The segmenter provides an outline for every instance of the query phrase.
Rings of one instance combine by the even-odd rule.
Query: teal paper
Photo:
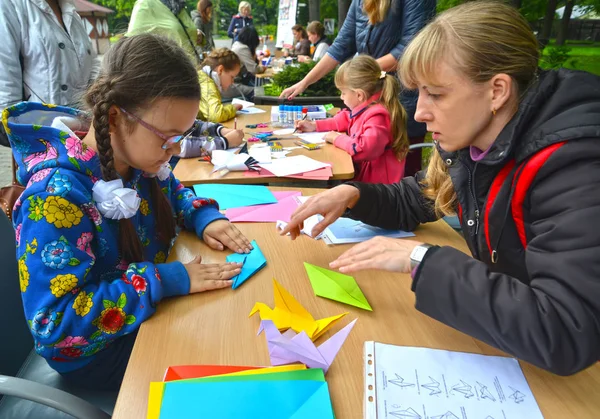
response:
[[[232,287],[234,289],[238,288],[242,284],[265,266],[267,262],[256,242],[254,239],[251,243],[254,249],[248,254],[241,254],[235,253],[227,256],[226,258],[227,262],[234,262],[243,263],[243,265],[240,274],[232,278],[233,282]]]
[[[160,419],[204,418],[237,419],[291,418],[296,419],[334,419],[327,383],[320,381],[247,381],[210,383],[173,381],[166,383],[162,402]]]
[[[247,185],[225,184],[200,184],[193,187],[196,195],[202,198],[211,198],[217,201],[221,210],[246,206],[277,203],[277,200],[270,190],[264,186]]]

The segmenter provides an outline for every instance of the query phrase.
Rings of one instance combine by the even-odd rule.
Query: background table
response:
[[[258,242],[268,262],[266,267],[236,290],[228,289],[164,300],[159,306],[156,314],[142,325],[128,366],[113,418],[118,419],[144,418],[146,414],[149,382],[161,381],[168,366],[194,364],[270,365],[264,335],[256,336],[259,323],[259,316],[247,318],[250,311],[256,301],[273,306],[273,277],[297,298],[316,319],[346,312],[350,312],[323,337],[328,337],[357,317],[357,322],[326,376],[337,419],[362,418],[363,388],[363,342],[370,340],[400,345],[417,346],[495,355],[506,354],[432,319],[414,310],[414,295],[410,288],[411,279],[408,275],[369,271],[353,274],[374,310],[370,312],[315,296],[303,266],[304,261],[324,267],[351,245],[329,246],[304,236],[293,241],[276,233],[274,224],[246,223],[237,225],[248,237]],[[527,380],[546,419],[600,418],[600,368],[598,364],[572,377],[559,377],[521,361]],[[183,233],[177,240],[169,259],[189,262],[199,252],[206,262],[224,261],[227,253],[211,251],[191,233]],[[467,254],[468,250],[463,239],[442,221],[421,226],[417,231],[417,239],[441,245],[452,245]],[[302,190],[305,196],[319,191],[315,189]]]
[[[222,177],[211,173],[214,167],[210,162],[198,161],[198,158],[180,159],[174,170],[174,174],[184,185],[189,186],[200,183],[238,183],[249,184],[278,182],[277,183],[300,181],[298,179],[278,177],[246,177],[244,172],[230,172]],[[331,163],[333,175],[330,180],[347,180],[354,177],[354,167],[350,155],[344,151],[330,144],[325,144],[321,149],[312,151],[302,148],[294,150],[287,156],[303,154],[322,162]],[[238,129],[242,129],[247,133],[253,133],[258,131],[275,130],[279,128],[247,129],[246,126],[263,122],[270,122],[271,107],[267,106],[256,106],[267,111],[260,114],[241,115],[237,117],[237,123]],[[284,147],[296,146],[293,141],[300,140],[296,138],[295,140],[279,140]],[[229,128],[233,128],[235,122],[231,120],[222,124]]]

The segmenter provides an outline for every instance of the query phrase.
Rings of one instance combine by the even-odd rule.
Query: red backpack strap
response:
[[[520,173],[516,180],[515,190],[512,197],[511,204],[512,217],[513,217],[520,240],[525,249],[527,246],[527,239],[525,229],[525,224],[523,214],[523,206],[527,193],[537,174],[546,161],[549,159],[552,154],[566,144],[566,142],[560,142],[547,147],[539,151],[520,165],[518,173]]]
[[[488,194],[488,198],[486,202],[484,214],[484,232],[486,241],[490,255],[491,255],[493,250],[491,245],[489,231],[489,214],[492,207],[495,201],[500,190],[506,179],[512,171],[515,165],[515,161],[511,160],[504,166],[496,176],[493,181]]]

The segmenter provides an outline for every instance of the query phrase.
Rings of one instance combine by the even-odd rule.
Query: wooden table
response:
[[[273,224],[246,223],[237,225],[244,234],[258,242],[268,262],[265,268],[235,291],[228,289],[165,300],[158,307],[156,314],[142,325],[131,357],[114,413],[113,419],[145,418],[150,381],[161,381],[168,366],[194,364],[270,365],[265,337],[256,335],[259,317],[248,318],[248,314],[256,301],[273,306],[272,277],[276,279],[288,290],[317,318],[350,312],[327,337],[354,318],[359,319],[329,371],[327,376],[336,418],[362,418],[363,382],[363,344],[367,339],[400,345],[417,346],[495,355],[506,354],[432,319],[415,310],[409,275],[368,271],[355,274],[356,279],[375,311],[369,312],[314,296],[303,266],[304,261],[324,267],[351,245],[330,246],[303,236],[294,241],[277,235]],[[600,418],[600,368],[598,364],[572,377],[559,377],[521,361],[527,380],[546,419]],[[227,253],[211,251],[191,233],[183,233],[177,240],[169,259],[188,262],[199,252],[206,262],[223,262]],[[451,245],[468,254],[464,239],[442,221],[422,226],[416,231],[417,239],[441,245]],[[316,193],[317,189],[301,190],[305,196]]]
[[[239,183],[248,184],[298,181],[298,179],[279,177],[246,177],[243,172],[230,172],[222,177],[211,173],[214,167],[210,162],[198,161],[198,158],[180,159],[174,170],[175,176],[186,186],[202,183]],[[347,180],[354,177],[354,167],[350,155],[344,151],[330,144],[325,144],[320,150],[311,151],[301,148],[292,151],[289,156],[304,154],[316,160],[332,164],[333,180]],[[261,114],[241,115],[237,117],[237,127],[248,133],[253,133],[259,131],[271,130],[271,128],[263,128],[254,130],[245,128],[247,125],[270,121],[271,108],[267,106],[256,106],[267,111]],[[283,147],[295,146],[293,139],[281,140]],[[233,128],[235,122],[232,120],[222,124],[229,128]]]

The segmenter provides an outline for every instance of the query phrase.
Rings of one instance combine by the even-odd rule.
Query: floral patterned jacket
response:
[[[2,119],[19,166],[18,179],[27,187],[15,206],[14,216],[20,283],[25,314],[36,344],[36,350],[56,371],[65,372],[77,369],[90,362],[96,354],[121,336],[133,332],[154,313],[157,303],[167,296],[188,294],[190,285],[187,271],[180,262],[165,263],[170,248],[157,239],[156,222],[150,198],[150,180],[138,170],[125,186],[136,190],[141,200],[140,208],[132,220],[144,247],[145,262],[128,265],[118,253],[118,222],[101,216],[92,197],[92,188],[101,176],[99,160],[95,152],[84,145],[67,126],[55,121],[68,120],[82,121],[82,115],[78,110],[35,103],[21,103],[4,111]],[[169,200],[180,227],[195,231],[200,237],[209,222],[224,218],[214,200],[196,198],[192,191],[183,187],[172,174],[159,183]]]

